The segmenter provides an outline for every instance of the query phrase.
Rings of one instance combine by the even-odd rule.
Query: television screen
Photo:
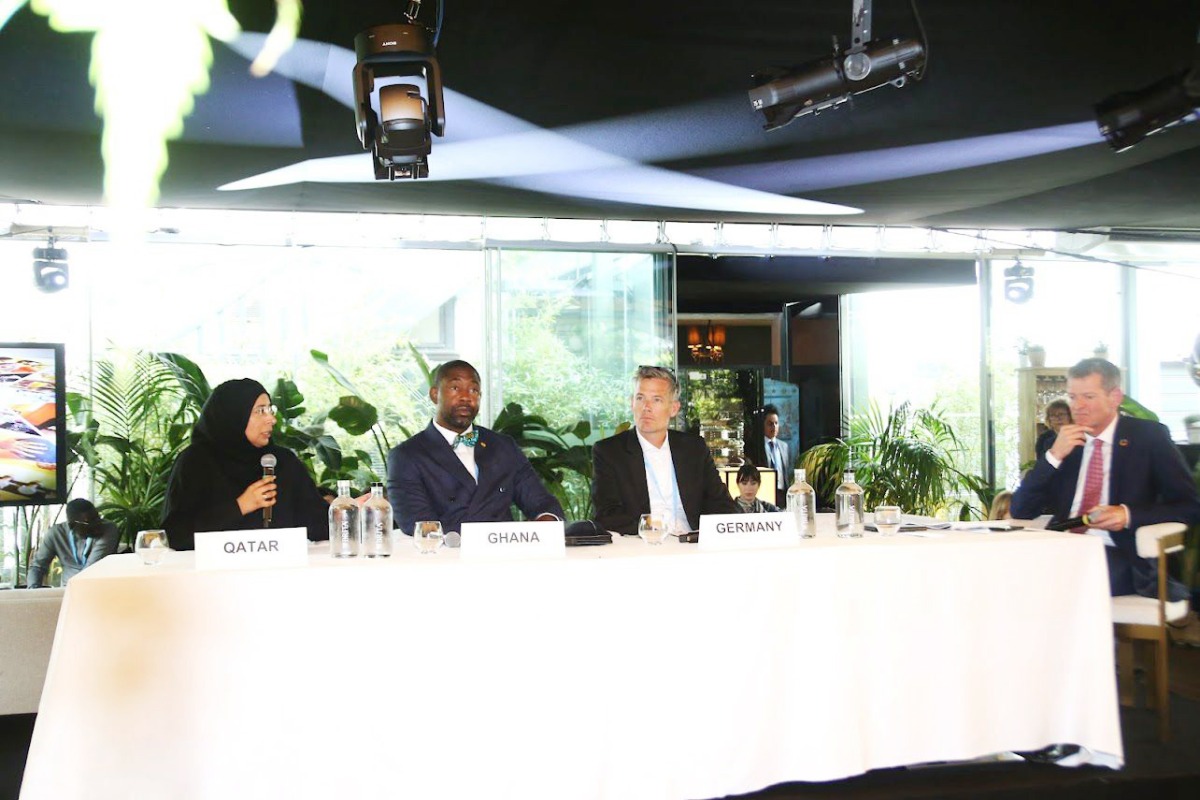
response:
[[[0,505],[53,504],[65,502],[67,449],[66,444],[64,346],[60,344],[0,343]]]

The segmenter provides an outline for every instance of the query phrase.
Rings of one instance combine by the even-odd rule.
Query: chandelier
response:
[[[689,326],[687,334],[687,344],[688,350],[694,362],[699,363],[719,363],[723,360],[726,337],[726,329],[724,325],[713,325],[709,321],[702,329],[696,325]]]

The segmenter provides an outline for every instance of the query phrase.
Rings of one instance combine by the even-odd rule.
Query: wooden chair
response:
[[[1158,563],[1158,598],[1152,598],[1129,595],[1112,597],[1112,612],[1117,643],[1121,705],[1132,706],[1135,702],[1134,667],[1152,664],[1146,669],[1146,707],[1159,710],[1159,741],[1166,742],[1170,737],[1169,710],[1168,632],[1166,623],[1185,618],[1188,612],[1188,600],[1169,602],[1167,592],[1167,555],[1183,552],[1186,527],[1183,523],[1162,523],[1139,527],[1136,532],[1136,546],[1139,557],[1156,559]]]

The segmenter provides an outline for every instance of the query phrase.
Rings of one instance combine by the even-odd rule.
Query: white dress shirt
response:
[[[455,454],[466,468],[469,474],[473,476],[477,484],[479,474],[475,459],[475,448],[467,446],[461,443],[455,446],[454,441],[459,434],[438,424],[435,419],[433,425],[453,448]],[[474,426],[469,426],[462,435],[470,434]]]
[[[657,447],[644,438],[635,428],[636,435],[642,450],[647,472],[647,484],[650,501],[650,512],[667,520],[670,530],[687,530],[690,525],[685,512],[679,495],[675,471],[669,444],[669,436],[665,438],[661,447]]]

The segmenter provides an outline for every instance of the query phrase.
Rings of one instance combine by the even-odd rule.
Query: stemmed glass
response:
[[[874,519],[875,525],[877,529],[882,536],[894,536],[899,530],[902,523],[902,512],[900,506],[888,505],[882,505],[875,508]]]
[[[440,521],[434,520],[430,521],[417,521],[414,525],[414,544],[420,553],[424,555],[436,553],[438,549],[442,547],[444,542],[444,533]]]
[[[149,565],[155,565],[161,562],[169,549],[168,539],[165,530],[159,529],[137,531],[133,548],[144,564]]]
[[[667,524],[661,516],[653,514],[642,514],[639,519],[638,528],[638,534],[648,545],[661,545],[669,533]]]

